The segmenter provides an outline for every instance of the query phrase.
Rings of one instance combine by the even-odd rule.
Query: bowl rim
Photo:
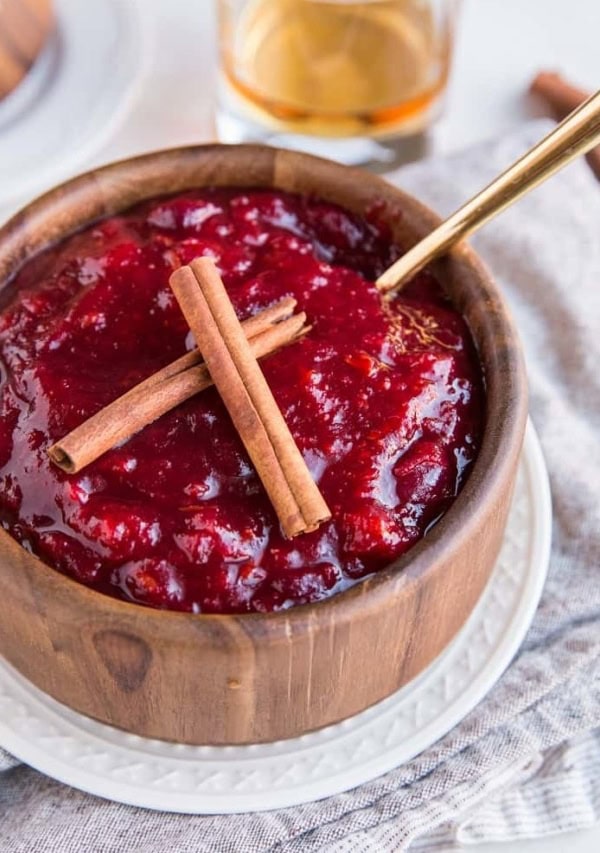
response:
[[[351,621],[355,613],[378,608],[389,595],[418,582],[423,573],[434,568],[440,555],[456,537],[467,537],[477,526],[477,516],[472,507],[485,503],[486,494],[494,493],[505,476],[507,464],[521,446],[527,413],[527,383],[520,341],[511,313],[489,271],[471,247],[463,241],[449,251],[446,257],[469,266],[497,307],[503,332],[510,344],[506,354],[507,381],[504,387],[504,402],[496,399],[494,409],[489,409],[490,399],[486,394],[486,414],[481,447],[465,484],[448,509],[430,531],[398,559],[347,588],[324,599],[273,612],[229,613],[193,613],[159,609],[115,598],[93,589],[60,572],[21,546],[7,531],[0,529],[0,539],[9,554],[14,547],[32,559],[50,587],[68,593],[81,601],[83,606],[108,610],[126,617],[132,610],[164,628],[195,620],[199,625],[227,621],[238,622],[251,633],[261,634],[268,627],[270,642],[288,642],[290,629],[311,629],[317,615]],[[53,206],[91,190],[97,177],[101,175],[117,180],[125,173],[130,181],[137,172],[141,181],[147,169],[157,163],[176,165],[182,156],[202,156],[217,153],[221,156],[235,158],[240,151],[249,156],[264,154],[266,146],[210,144],[161,149],[115,161],[87,171],[59,184],[31,201],[0,226],[0,258],[7,247],[10,261],[11,241],[27,219],[51,214]],[[377,175],[311,155],[268,147],[273,156],[293,157],[296,163],[319,169],[325,168],[341,179],[367,180],[388,194],[392,190],[401,209],[408,209],[432,229],[442,221],[440,216],[413,196]],[[12,274],[2,279],[0,269],[0,288],[5,288],[28,260],[80,229],[76,227],[22,257],[16,257]],[[83,228],[114,214],[104,213],[83,221]],[[491,431],[488,427],[494,417],[505,423]],[[164,196],[164,192],[139,196],[139,201]],[[480,358],[478,341],[471,332]],[[123,205],[119,210],[126,211],[132,205]],[[278,189],[275,175],[272,187]],[[198,188],[212,185],[197,183]]]

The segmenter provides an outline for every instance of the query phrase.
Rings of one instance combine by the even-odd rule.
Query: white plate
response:
[[[147,51],[148,31],[136,2],[117,0],[98,2],[75,0],[55,0],[57,29],[29,74],[10,96],[0,102],[0,205],[4,206],[35,194],[73,173],[106,142],[123,118],[140,81]]]
[[[138,806],[183,813],[226,813],[266,810],[294,805],[343,792],[405,763],[444,735],[482,699],[506,668],[521,643],[538,604],[548,567],[551,533],[551,505],[547,473],[535,429],[529,424],[506,536],[494,573],[471,617],[449,647],[418,678],[386,700],[351,719],[295,739],[268,744],[233,747],[193,747],[140,738],[83,717],[49,698],[0,660],[0,744],[17,757],[55,779],[100,796]]]

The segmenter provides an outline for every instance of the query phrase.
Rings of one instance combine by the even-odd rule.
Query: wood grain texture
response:
[[[271,615],[192,615],[157,611],[114,600],[90,590],[48,568],[0,530],[0,650],[26,677],[55,698],[80,712],[141,735],[196,744],[247,743],[290,737],[348,717],[382,699],[413,678],[440,653],[466,620],[490,576],[503,535],[526,421],[527,392],[520,348],[508,311],[484,267],[464,244],[434,266],[439,278],[467,318],[480,351],[487,387],[487,425],[480,453],[467,484],[448,513],[423,541],[388,568],[332,599]],[[205,146],[162,152],[111,165],[76,178],[31,204],[0,230],[0,282],[8,282],[29,257],[86,224],[152,196],[210,184],[224,186],[273,186],[323,197],[360,213],[377,203],[394,236],[408,248],[440,221],[430,210],[377,177],[305,155],[252,146]]]
[[[0,0],[0,100],[13,90],[25,75],[34,62],[44,45],[53,24],[52,0]]]

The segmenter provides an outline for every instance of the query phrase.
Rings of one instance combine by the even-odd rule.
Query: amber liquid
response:
[[[230,3],[223,3],[221,15],[221,35],[224,70],[229,87],[242,102],[252,117],[279,130],[326,136],[367,135],[418,131],[428,123],[432,108],[446,82],[449,61],[451,20],[449,14],[435,16],[434,4],[420,0],[251,0],[241,14],[233,15]]]

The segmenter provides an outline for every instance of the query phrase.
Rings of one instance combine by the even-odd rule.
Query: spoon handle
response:
[[[376,284],[381,292],[388,293],[399,290],[406,280],[467,235],[475,231],[530,190],[545,180],[577,156],[585,153],[600,141],[600,90],[573,112],[550,133],[493,181],[399,259],[378,278]]]

